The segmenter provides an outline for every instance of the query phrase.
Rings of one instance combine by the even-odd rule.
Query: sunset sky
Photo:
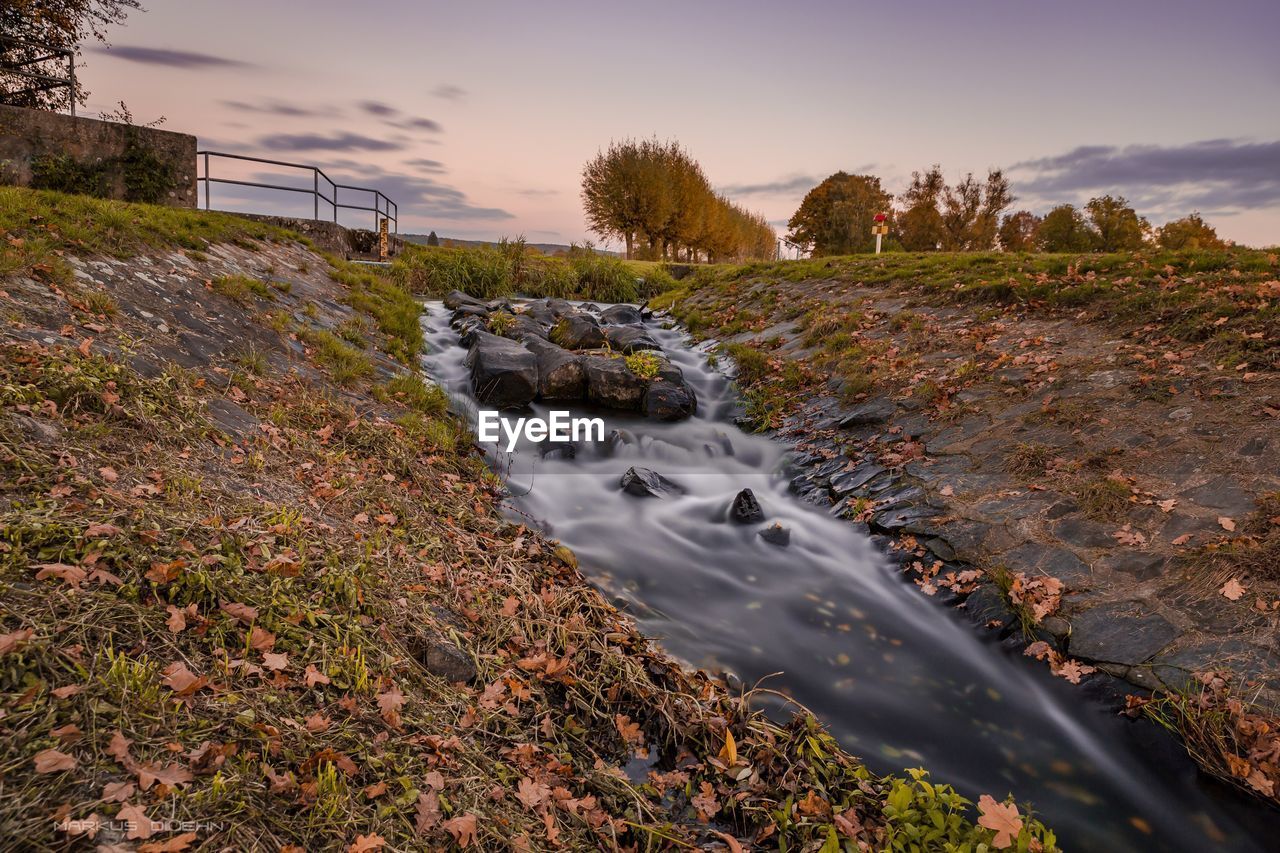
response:
[[[147,9],[109,33],[110,50],[86,44],[82,73],[93,113],[124,99],[139,122],[166,116],[165,128],[196,134],[203,147],[321,165],[336,178],[380,188],[400,204],[401,229],[476,239],[523,234],[532,242],[567,242],[587,237],[577,193],[582,163],[612,139],[647,136],[680,139],[700,162],[714,186],[783,227],[806,191],[834,170],[871,172],[897,193],[913,171],[939,162],[950,178],[995,167],[1008,169],[1020,207],[1036,210],[1108,192],[1126,195],[1155,225],[1198,208],[1227,237],[1253,245],[1280,244],[1280,4],[1273,0],[1074,0],[923,0],[919,2],[654,0],[645,4],[496,2],[146,0]],[[215,206],[244,206],[233,190],[215,187]]]

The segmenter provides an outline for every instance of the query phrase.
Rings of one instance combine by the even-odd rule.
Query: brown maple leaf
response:
[[[997,849],[1005,849],[1011,846],[1023,827],[1016,805],[997,803],[988,793],[980,796],[978,807],[980,814],[978,824],[985,828],[994,830],[996,834],[992,841],[992,846]]]
[[[477,830],[477,816],[472,813],[468,813],[443,822],[441,826],[451,834],[458,845],[464,848],[474,843]]]
[[[528,810],[534,810],[545,801],[550,794],[550,787],[529,777],[524,777],[518,782],[516,797]]]

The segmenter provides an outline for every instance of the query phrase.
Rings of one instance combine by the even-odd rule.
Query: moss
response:
[[[657,377],[662,366],[662,362],[655,353],[648,351],[638,351],[625,357],[626,366],[631,372],[642,379],[651,380]]]

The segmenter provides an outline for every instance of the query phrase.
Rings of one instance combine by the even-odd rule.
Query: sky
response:
[[[578,192],[582,165],[609,141],[632,137],[676,138],[698,159],[714,186],[773,222],[780,233],[807,191],[836,170],[878,175],[890,192],[901,192],[913,172],[938,162],[949,179],[1002,167],[1012,180],[1017,207],[1037,211],[1107,193],[1124,195],[1156,225],[1198,209],[1225,237],[1250,245],[1280,245],[1280,52],[1274,48],[1280,9],[1277,0],[1073,0],[901,0],[897,2],[850,0],[650,0],[644,4],[578,0],[451,2],[315,0],[144,0],[147,9],[108,31],[109,48],[85,44],[82,73],[92,114],[124,101],[140,123],[165,116],[164,128],[197,135],[203,148],[320,166],[339,183],[376,187],[398,203],[402,230],[480,240],[523,235],[532,243],[587,240]],[[301,214],[312,207],[308,197],[214,186],[213,206]],[[308,174],[214,162],[214,175],[311,184]],[[354,212],[350,224],[371,224],[373,214]]]

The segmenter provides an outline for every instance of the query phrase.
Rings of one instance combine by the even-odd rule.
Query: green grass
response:
[[[298,335],[313,348],[316,361],[328,370],[332,379],[339,385],[349,386],[373,374],[373,366],[368,356],[363,352],[353,347],[330,331],[322,329],[301,330]]]
[[[389,354],[412,369],[417,369],[417,360],[424,348],[424,338],[420,322],[422,306],[396,279],[382,276],[364,267],[327,255],[332,279],[346,285],[348,290],[345,300],[351,307],[370,316],[386,339],[385,348]]]
[[[274,293],[264,281],[244,275],[232,275],[215,278],[210,285],[214,291],[223,295],[243,305],[249,305],[255,297],[269,301],[275,298]]]
[[[662,362],[656,354],[650,351],[638,351],[625,357],[626,366],[634,375],[647,380],[652,380],[658,376]]]
[[[418,412],[432,416],[441,416],[446,412],[448,403],[447,397],[438,385],[424,381],[417,373],[408,373],[398,375],[380,386],[376,386],[373,391],[374,395],[382,399],[395,400]]]

